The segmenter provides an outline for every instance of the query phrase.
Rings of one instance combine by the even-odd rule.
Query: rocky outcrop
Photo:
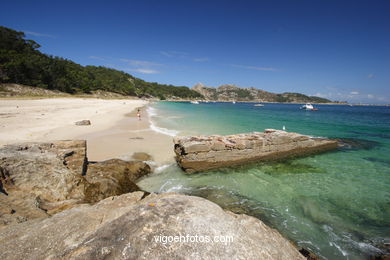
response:
[[[302,156],[326,151],[338,148],[337,141],[309,137],[309,136],[272,129],[268,129],[263,132],[258,132],[225,136],[214,135],[210,136],[178,137],[174,137],[174,148],[176,155],[176,159],[180,167],[188,173],[192,173],[202,171],[223,167],[239,165],[254,162],[284,159],[288,157]]]
[[[133,183],[136,179],[150,172],[150,168],[146,163],[139,161],[110,160],[89,165],[86,155],[86,141],[58,141],[49,143],[29,143],[3,146],[0,151],[0,226],[26,221],[30,219],[47,217],[53,214],[81,203],[98,201],[107,197],[135,191],[140,189]]]
[[[110,197],[94,205],[82,205],[62,212],[44,220],[38,220],[5,227],[0,230],[0,259],[305,259],[302,255],[284,238],[276,231],[268,227],[258,219],[244,215],[237,215],[223,210],[217,205],[202,198],[169,193],[157,195],[152,194],[144,198],[144,192],[136,192],[115,197]]]

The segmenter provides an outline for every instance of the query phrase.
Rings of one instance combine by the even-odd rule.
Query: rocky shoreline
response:
[[[58,141],[47,143],[28,143],[9,145],[0,148],[0,259],[111,259],[180,258],[211,259],[217,258],[268,259],[305,259],[289,241],[257,219],[243,214],[238,215],[222,209],[217,205],[205,199],[197,197],[169,193],[163,194],[150,194],[139,190],[135,182],[139,178],[151,172],[149,165],[141,160],[126,161],[115,159],[99,162],[88,162],[86,155],[86,141]],[[233,239],[230,243],[213,243],[197,242],[181,243],[157,241],[156,237],[178,236],[205,237],[227,236]],[[148,158],[137,153],[136,158]]]
[[[150,165],[138,160],[126,161],[115,159],[94,163],[88,162],[86,154],[86,141],[57,141],[49,143],[28,143],[9,145],[0,148],[0,185],[1,189],[0,198],[0,227],[7,225],[23,222],[37,218],[44,218],[69,208],[85,203],[93,203],[108,197],[140,190],[134,182],[139,178],[151,172]]]
[[[335,149],[338,147],[338,142],[333,140],[314,138],[304,135],[272,129],[267,129],[262,133],[258,132],[225,136],[216,135],[206,136],[174,137],[174,146],[177,162],[182,169],[188,173],[192,173],[224,167],[236,166],[254,162],[276,160],[319,153]]]

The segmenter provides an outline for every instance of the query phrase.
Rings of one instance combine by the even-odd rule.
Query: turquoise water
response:
[[[284,125],[287,131],[297,132],[308,135],[335,138],[342,138],[346,145],[338,151],[276,163],[255,164],[186,176],[175,164],[160,173],[156,173],[140,181],[138,185],[147,190],[157,192],[172,191],[205,197],[232,211],[252,215],[261,219],[301,246],[307,248],[326,259],[367,259],[367,256],[380,253],[381,245],[390,241],[390,107],[336,106],[318,105],[319,111],[302,111],[297,104],[267,104],[263,107],[256,107],[248,103],[203,103],[199,104],[160,102],[152,105],[152,119],[157,129],[169,134],[176,133],[180,135],[205,134],[229,134],[254,131],[262,131],[267,128],[281,129]]]

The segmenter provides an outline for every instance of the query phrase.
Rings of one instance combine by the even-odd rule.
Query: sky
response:
[[[0,25],[25,32],[26,38],[34,40],[42,46],[40,50],[45,53],[66,58],[81,64],[104,66],[121,70],[148,81],[191,87],[200,82],[208,86],[218,86],[224,84],[234,84],[241,87],[253,87],[277,93],[296,92],[342,101],[370,103],[390,103],[390,1],[329,0],[247,1],[243,0],[237,1],[190,0],[172,1],[167,0],[119,1],[113,0],[75,1],[71,0],[29,1],[12,0],[1,2]]]

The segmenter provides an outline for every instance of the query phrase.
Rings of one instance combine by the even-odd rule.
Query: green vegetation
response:
[[[238,100],[239,99],[248,100],[254,100],[254,98],[251,94],[249,90],[241,88],[239,88],[234,91],[237,95]]]
[[[323,103],[330,103],[331,101],[327,99],[319,97],[313,96],[309,96],[302,94],[298,93],[294,93],[286,92],[287,93],[279,94],[278,95],[278,102],[304,102]]]
[[[156,97],[163,99],[175,97],[180,98],[202,98],[202,95],[184,86],[178,87],[167,85],[147,82],[122,71],[99,66],[82,66],[69,60],[44,54],[38,50],[40,45],[34,41],[25,39],[25,34],[5,27],[0,26],[0,83],[15,83],[52,90],[58,90],[64,92],[73,94],[82,93],[91,93],[91,91],[100,90],[108,91],[125,95],[144,97]]]

